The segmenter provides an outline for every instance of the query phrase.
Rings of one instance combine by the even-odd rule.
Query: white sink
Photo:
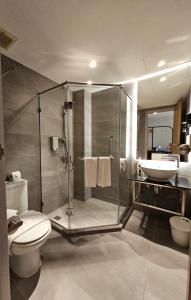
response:
[[[151,179],[159,181],[167,181],[176,175],[178,171],[178,168],[176,167],[174,162],[170,163],[170,162],[163,161],[145,160],[141,162],[140,165],[144,173]]]

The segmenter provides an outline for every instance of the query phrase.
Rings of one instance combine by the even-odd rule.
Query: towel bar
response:
[[[78,157],[79,160],[83,160],[87,157]],[[110,156],[107,156],[112,160],[114,160],[114,158],[111,154]],[[98,160],[99,158],[101,156],[98,156]]]
[[[109,139],[109,153],[108,157],[112,160],[114,160],[114,156],[112,154],[111,156],[112,150],[112,144],[113,136],[110,136]],[[86,157],[79,157],[80,160],[82,160]],[[98,158],[100,157],[99,155]]]

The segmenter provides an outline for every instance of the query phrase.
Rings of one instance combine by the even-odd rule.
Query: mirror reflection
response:
[[[185,68],[185,69],[172,72],[162,77],[157,77],[142,81],[139,82],[138,107],[137,157],[138,158],[152,160],[164,160],[167,154],[180,154],[180,161],[188,161],[190,156],[180,150],[180,145],[186,144],[190,147],[191,105],[190,95],[191,77],[191,73],[189,68]]]

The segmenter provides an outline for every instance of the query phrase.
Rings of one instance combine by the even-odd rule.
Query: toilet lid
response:
[[[30,229],[26,232],[22,234],[15,239],[14,239],[13,243],[21,244],[25,244],[32,243],[40,239],[50,231],[51,227],[51,225],[50,220],[47,219]]]

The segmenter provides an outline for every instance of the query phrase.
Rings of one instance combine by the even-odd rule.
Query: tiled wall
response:
[[[3,88],[4,119],[5,131],[6,170],[7,173],[17,170],[21,170],[22,177],[28,180],[29,208],[31,209],[40,210],[40,195],[41,191],[40,186],[40,150],[39,139],[38,104],[36,94],[40,91],[53,86],[55,83],[37,73],[14,61],[2,55],[2,70],[5,75],[2,80]]]
[[[111,187],[99,188],[93,188],[92,193],[93,197],[116,203],[119,197],[119,137],[120,127],[119,120],[120,98],[120,90],[117,88],[110,88],[92,94],[92,156],[109,156],[109,140],[110,136],[113,136],[112,145],[112,154],[115,159],[111,161],[111,174],[112,182]]]
[[[73,93],[73,103],[74,101],[73,110],[73,126],[74,130],[73,141],[74,165],[74,198],[85,201],[91,197],[91,188],[85,188],[84,181],[84,162],[81,158],[87,156],[91,156],[92,149],[91,134],[91,130],[92,126],[91,121],[91,94],[84,90],[80,90]]]

